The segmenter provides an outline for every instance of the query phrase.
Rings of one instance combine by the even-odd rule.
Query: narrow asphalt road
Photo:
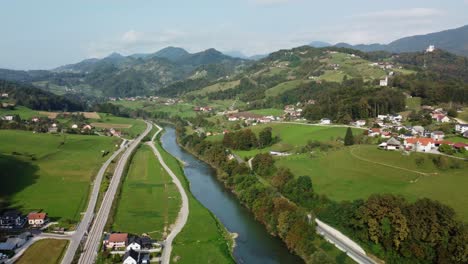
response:
[[[127,162],[133,151],[147,134],[151,131],[152,127],[150,123],[146,122],[147,126],[146,130],[137,138],[131,142],[124,152],[117,165],[107,191],[105,195],[100,208],[94,219],[94,222],[88,234],[84,248],[78,263],[83,264],[89,264],[94,263],[97,256],[103,233],[111,208]],[[61,262],[64,263],[71,263],[69,262]]]
[[[328,230],[331,228],[328,226],[322,226],[319,224],[317,224],[317,232],[321,235],[327,240],[333,244],[342,251],[344,252],[351,258],[355,261],[360,264],[374,264],[378,263],[366,255],[363,249],[358,246],[350,239],[346,237],[342,234],[337,234],[338,231],[334,230]]]
[[[77,250],[83,237],[87,231],[93,219],[94,214],[94,210],[96,206],[97,201],[101,184],[104,174],[113,159],[114,160],[125,148],[126,139],[120,147],[101,167],[94,181],[91,195],[89,200],[87,209],[78,227],[70,239],[70,243],[64,256],[62,260],[62,264],[70,264],[73,260]]]
[[[148,142],[148,145],[152,148],[154,153],[163,167],[171,177],[174,183],[177,187],[181,195],[182,199],[182,205],[175,223],[172,227],[171,233],[168,236],[164,242],[164,248],[161,257],[161,264],[169,264],[171,255],[172,247],[172,243],[176,236],[180,233],[182,229],[185,225],[187,221],[189,213],[189,208],[188,197],[179,179],[166,164],[160,153],[154,145],[154,141],[157,136],[162,130],[162,128],[155,124],[154,125],[159,129],[152,138],[151,142]]]

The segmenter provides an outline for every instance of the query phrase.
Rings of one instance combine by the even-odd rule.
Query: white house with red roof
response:
[[[27,217],[29,226],[34,227],[42,227],[47,221],[47,215],[46,213],[30,212]]]
[[[409,151],[424,152],[430,152],[433,148],[437,147],[435,145],[436,141],[434,139],[430,138],[408,138],[404,140],[404,145],[405,149]]]
[[[126,233],[111,233],[104,241],[104,245],[108,248],[124,248],[127,246],[128,240],[128,234]]]

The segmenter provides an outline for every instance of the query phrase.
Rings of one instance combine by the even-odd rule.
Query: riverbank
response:
[[[219,219],[229,232],[238,234],[233,254],[237,263],[268,263],[266,264],[289,263],[293,264],[300,263],[305,263],[302,259],[288,251],[283,242],[277,237],[271,236],[260,222],[256,220],[252,214],[246,207],[242,206],[238,198],[228,190],[225,187],[216,177],[215,171],[207,164],[181,148],[176,142],[175,129],[171,127],[167,127],[166,132],[162,137],[164,148],[174,156],[184,161],[188,164],[184,169],[185,174],[190,183],[190,190],[195,197]]]
[[[187,193],[189,201],[190,213],[186,225],[174,240],[171,260],[177,260],[177,263],[235,263],[232,255],[232,251],[234,243],[230,234],[224,227],[217,218],[196,199],[190,191],[190,183],[186,177],[182,168],[182,164],[180,160],[168,153],[162,146],[160,141],[161,133],[154,142],[155,147],[160,153],[167,165],[181,181],[183,187]]]

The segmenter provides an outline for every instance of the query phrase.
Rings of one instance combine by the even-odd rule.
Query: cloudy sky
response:
[[[468,0],[397,0],[389,1],[379,0],[327,1],[305,0],[126,0],[77,0],[73,1],[53,0],[13,0],[0,2],[0,37],[0,68],[25,69],[49,69],[60,65],[77,62],[85,58],[102,57],[114,52],[126,54],[154,52],[166,46],[180,46],[192,52],[213,48],[223,51],[239,51],[247,55],[262,54],[280,49],[303,45],[313,41],[360,43],[386,43],[404,36],[427,33],[453,28],[468,24]]]

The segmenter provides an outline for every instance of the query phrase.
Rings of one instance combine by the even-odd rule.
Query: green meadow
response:
[[[158,140],[154,143],[163,157],[166,163],[181,181],[187,193],[189,200],[189,205],[190,211],[187,223],[175,239],[173,243],[172,260],[174,262],[174,257],[178,257],[177,263],[234,263],[230,251],[230,239],[226,237],[229,235],[222,225],[211,212],[202,205],[190,192],[190,188],[189,183],[185,177],[180,162],[175,158],[164,150]]]
[[[1,144],[0,151],[0,178],[2,183],[0,187],[0,201],[3,206],[17,207],[24,212],[41,209],[48,213],[51,218],[59,220],[69,220],[76,222],[81,218],[80,214],[85,208],[88,198],[88,194],[91,187],[91,183],[102,164],[110,155],[103,157],[102,151],[108,151],[112,152],[116,149],[115,145],[119,143],[118,139],[108,137],[73,135],[34,134],[28,131],[0,130],[0,140]]]
[[[255,149],[248,151],[234,151],[242,157],[251,157],[257,154],[272,151],[279,151],[283,152],[296,150],[306,145],[310,141],[327,141],[334,140],[337,138],[344,138],[346,131],[346,127],[325,126],[321,126],[302,124],[276,123],[269,123],[271,124],[266,124],[249,127],[253,132],[257,134],[266,127],[271,127],[273,136],[278,137],[280,141],[271,146],[263,149]],[[218,136],[209,137],[208,140],[222,140],[223,135],[216,135]],[[354,135],[362,134],[363,130],[361,129],[353,128]]]
[[[180,195],[170,176],[163,168],[149,146],[143,145],[137,151],[133,157],[127,174],[123,184],[119,199],[112,229],[116,231],[138,234],[148,233],[155,239],[163,239],[169,231],[169,226],[174,223],[179,211],[181,203]]]
[[[19,264],[28,264],[32,263],[37,264],[59,264],[68,245],[68,240],[50,239],[44,239],[36,242],[30,247],[29,247],[16,263]]]
[[[277,96],[286,92],[294,89],[298,87],[302,84],[304,83],[308,83],[310,81],[302,80],[292,80],[294,81],[289,81],[282,83],[279,84],[265,91],[265,95],[269,97]]]
[[[431,159],[432,154],[412,153],[408,156],[398,152],[385,151],[379,150],[373,145],[362,145],[323,153],[294,155],[277,159],[277,166],[289,167],[296,176],[306,175],[311,177],[315,191],[320,194],[324,194],[335,200],[352,200],[364,198],[376,193],[389,193],[402,195],[411,200],[425,197],[437,200],[454,208],[460,219],[468,220],[468,201],[465,190],[468,185],[467,167],[464,161],[450,159],[460,164],[461,168],[441,170],[434,165]],[[416,159],[423,160],[420,164],[416,164]]]
[[[109,114],[103,113],[99,113],[101,119],[89,119],[90,122],[99,124],[106,128],[114,127],[112,125],[121,125],[126,126],[121,128],[117,126],[114,129],[120,130],[125,133],[131,138],[137,137],[141,133],[145,130],[146,126],[143,120],[130,118],[119,117]]]
[[[272,115],[273,116],[282,116],[284,112],[282,109],[268,108],[264,109],[249,110],[249,112],[261,115],[268,116]]]
[[[208,86],[198,90],[187,93],[187,95],[203,95],[201,96],[211,93],[231,89],[239,85],[240,81],[241,80],[235,80],[237,81],[223,82],[219,82],[215,84]]]
[[[406,106],[407,110],[421,111],[421,97],[413,97],[411,98],[406,98]]]
[[[32,110],[26,107],[22,106],[16,106],[14,110],[12,110],[0,108],[0,116],[9,115],[18,115],[23,119],[30,119],[33,117],[39,117],[41,116],[38,111]]]

